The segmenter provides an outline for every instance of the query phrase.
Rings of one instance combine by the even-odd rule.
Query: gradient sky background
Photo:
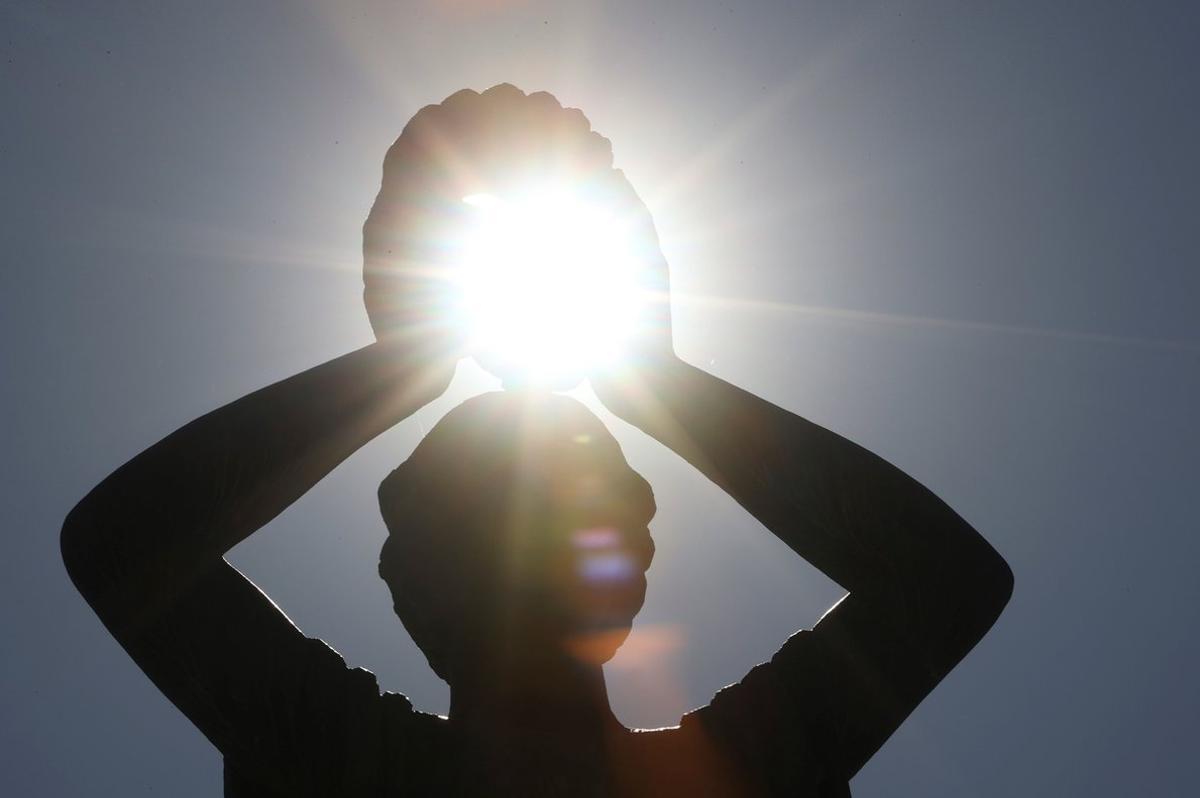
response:
[[[220,795],[220,757],[116,646],[69,584],[58,555],[58,526],[73,503],[113,468],[184,422],[239,395],[371,341],[360,299],[360,227],[378,184],[383,153],[411,114],[457,89],[510,81],[585,110],[655,214],[676,285],[676,349],[688,360],[876,450],[930,486],[983,532],[1014,566],[1017,593],[996,627],[852,782],[857,796],[1194,796],[1200,735],[1200,594],[1197,495],[1200,389],[1200,20],[1181,3],[1014,3],[491,2],[406,3],[4,3],[0,10],[0,413],[0,524],[0,781],[11,796]],[[771,654],[793,629],[811,624],[840,592],[670,453],[603,414],[660,499],[649,598],[628,646],[607,670],[616,712],[628,725],[666,725]],[[377,484],[448,407],[496,383],[465,364],[447,396],[367,447],[231,557],[299,623],[429,711],[446,711],[449,696],[395,620],[374,564],[385,532],[373,498]]]

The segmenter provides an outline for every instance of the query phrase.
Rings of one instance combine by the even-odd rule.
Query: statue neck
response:
[[[509,734],[525,731],[535,735],[555,734],[571,737],[602,733],[620,725],[610,708],[603,671],[600,666],[585,664],[573,659],[564,659],[530,668],[491,670],[484,667],[470,678],[458,678],[451,687],[450,721],[459,728],[486,730],[502,728]]]

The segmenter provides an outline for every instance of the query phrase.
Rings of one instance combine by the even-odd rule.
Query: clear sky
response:
[[[595,2],[81,3],[15,1],[0,5],[0,530],[0,780],[9,796],[220,795],[220,757],[123,654],[70,586],[58,556],[58,527],[73,503],[113,468],[184,422],[230,399],[372,340],[361,302],[360,227],[379,183],[382,156],[409,116],[457,89],[508,81],[585,109],[655,214],[675,285],[676,346],[682,357],[879,452],[933,488],[996,545],[1016,572],[1015,598],[995,628],[851,783],[857,796],[1194,796],[1200,723],[1200,514],[1197,510],[1200,388],[1200,52],[1196,11],[1184,3],[914,3]],[[771,654],[793,629],[810,625],[840,593],[673,455],[603,415],[660,500],[648,600],[628,646],[607,669],[616,712],[628,725],[666,725]],[[375,566],[385,531],[374,500],[377,485],[449,406],[495,383],[466,365],[446,397],[374,442],[231,556],[299,625],[428,710],[446,711],[448,696],[395,620]]]

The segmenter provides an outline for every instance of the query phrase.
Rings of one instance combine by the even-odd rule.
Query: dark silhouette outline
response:
[[[611,716],[600,665],[616,650],[641,604],[652,547],[647,530],[654,499],[598,419],[566,397],[509,392],[474,398],[447,415],[379,491],[390,534],[379,568],[392,589],[398,614],[453,692],[449,719],[415,712],[404,696],[380,693],[371,673],[349,668],[328,646],[303,634],[222,556],[289,506],[354,451],[445,391],[460,353],[420,277],[404,269],[384,275],[385,240],[421,243],[437,213],[419,218],[420,234],[385,236],[398,170],[430,167],[430,155],[397,154],[422,140],[418,134],[393,146],[366,236],[367,300],[380,341],[250,394],[187,424],[116,470],[70,511],[61,536],[68,574],[113,635],[160,688],[225,754],[227,795],[513,794],[518,795],[848,795],[848,781],[922,700],[990,628],[1012,594],[1012,574],[1001,557],[947,505],[899,469],[828,430],[680,361],[672,351],[667,307],[654,309],[629,365],[619,373],[592,375],[592,386],[606,407],[698,468],[788,546],[850,592],[810,630],[795,634],[775,656],[670,729],[630,733]],[[580,118],[549,99],[502,85],[481,95],[462,92],[418,115],[405,133],[448,115],[478,134],[472,119],[532,113],[577,130]],[[641,203],[601,154],[596,171],[635,212]],[[666,267],[659,257],[646,276],[666,290]],[[646,214],[646,249],[656,242]],[[431,141],[446,146],[446,127]]]

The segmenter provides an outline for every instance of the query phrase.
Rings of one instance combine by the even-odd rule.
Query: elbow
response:
[[[110,496],[94,490],[68,513],[60,533],[60,552],[68,576],[79,593],[112,634],[123,643],[138,635],[144,624],[160,610],[172,584],[172,576],[151,563],[153,540],[142,533],[136,524],[131,524],[129,516],[114,509]]]
[[[67,574],[72,581],[76,581],[76,576],[82,573],[89,561],[84,555],[84,548],[85,542],[88,537],[88,523],[84,520],[83,501],[71,509],[62,525],[62,529],[59,535],[59,551],[62,555],[62,565],[66,566]]]
[[[987,554],[983,561],[970,571],[965,590],[970,598],[962,603],[961,607],[969,612],[970,617],[968,622],[981,638],[996,622],[1009,602],[1013,594],[1015,582],[1013,571],[1005,560],[989,546]]]
[[[64,521],[60,534],[60,552],[67,574],[77,589],[89,603],[94,603],[101,589],[102,576],[105,571],[106,552],[109,548],[108,540],[111,536],[105,533],[105,524],[98,520],[88,497],[84,499],[71,510]]]
[[[1013,594],[1015,583],[1015,578],[1012,570],[1008,563],[997,553],[989,579],[988,596],[988,603],[994,614],[992,621],[996,620],[1010,601]]]
[[[87,581],[87,575],[92,558],[87,555],[90,526],[86,518],[84,502],[80,502],[68,514],[59,533],[60,553],[67,573],[77,588]]]

